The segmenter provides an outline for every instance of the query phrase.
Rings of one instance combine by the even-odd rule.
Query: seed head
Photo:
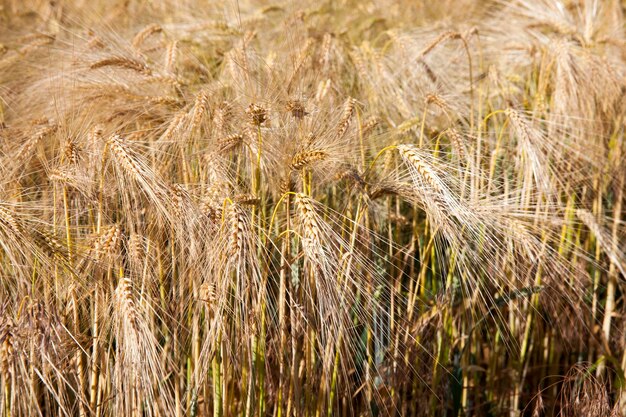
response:
[[[257,126],[261,126],[267,119],[267,110],[263,107],[254,103],[252,103],[247,107],[246,112],[250,119],[251,124]]]

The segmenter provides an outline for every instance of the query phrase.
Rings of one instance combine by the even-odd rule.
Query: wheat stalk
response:
[[[356,102],[355,98],[348,98],[344,106],[342,114],[337,126],[336,136],[339,138],[343,137],[348,129],[351,119],[354,113]]]
[[[445,187],[443,183],[428,163],[421,157],[416,148],[412,145],[398,145],[397,148],[404,161],[408,163],[410,167],[416,171],[424,180],[429,185],[438,193],[443,194]]]
[[[135,36],[132,41],[132,46],[136,49],[140,49],[140,48],[147,38],[156,33],[162,32],[162,27],[154,23],[147,26],[139,32]]]
[[[118,135],[112,135],[107,141],[117,160],[121,163],[125,170],[135,177],[135,179],[140,180],[143,178],[143,170],[132,153],[126,142]]]
[[[292,158],[290,167],[292,171],[298,171],[311,166],[313,163],[325,160],[329,157],[328,153],[322,150],[306,150],[296,153]]]
[[[153,72],[146,66],[142,63],[138,61],[124,57],[116,56],[112,57],[105,58],[91,64],[89,69],[97,69],[109,67],[117,67],[134,71],[141,74],[150,76]]]
[[[209,91],[203,89],[196,97],[193,110],[193,113],[191,117],[191,124],[189,128],[191,132],[195,131],[201,123],[204,116],[208,110]]]

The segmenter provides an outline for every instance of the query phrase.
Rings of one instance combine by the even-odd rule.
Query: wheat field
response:
[[[626,3],[615,0],[0,0],[0,416],[127,417],[520,416],[606,417],[626,415],[626,225],[625,221]]]

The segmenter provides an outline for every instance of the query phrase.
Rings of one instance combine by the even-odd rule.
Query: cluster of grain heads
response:
[[[303,416],[618,415],[626,410],[624,325],[624,131],[624,6],[617,0],[407,1],[341,1],[321,5],[312,1],[272,4],[185,1],[49,2],[27,0],[0,7],[0,417],[29,416]]]

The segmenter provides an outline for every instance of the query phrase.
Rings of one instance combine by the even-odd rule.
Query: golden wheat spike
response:
[[[162,31],[162,27],[155,23],[154,23],[147,26],[142,30],[133,38],[132,42],[132,46],[137,49],[139,49],[148,37],[154,34]]]
[[[152,71],[146,66],[140,62],[126,57],[114,56],[116,57],[111,57],[102,59],[90,65],[90,69],[96,69],[110,67],[116,67],[130,70],[146,75],[151,75]]]
[[[307,167],[310,167],[313,163],[327,159],[329,155],[327,152],[320,150],[308,150],[299,152],[293,156],[291,163],[291,170],[297,171]]]

